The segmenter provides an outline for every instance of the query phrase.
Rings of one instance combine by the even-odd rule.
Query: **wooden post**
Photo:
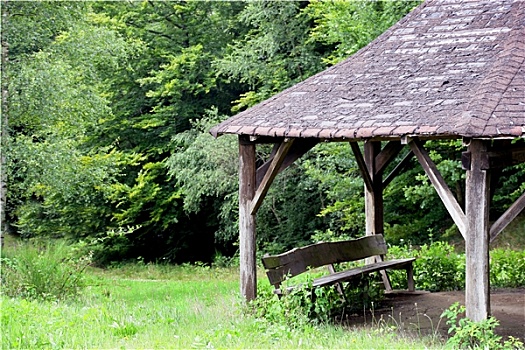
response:
[[[467,223],[466,244],[466,316],[474,321],[480,321],[487,318],[490,314],[490,291],[489,268],[489,212],[490,190],[490,170],[482,170],[481,163],[487,150],[487,141],[472,139],[468,147],[471,154],[471,160],[470,169],[467,169],[466,186],[466,217]]]
[[[384,218],[383,211],[384,207],[383,200],[383,170],[377,169],[376,158],[381,151],[381,141],[366,141],[364,144],[364,159],[371,182],[371,188],[365,185],[365,197],[366,235],[384,234]],[[381,269],[380,273],[386,290],[390,291],[392,290],[390,281],[386,271]],[[373,263],[377,260],[382,260],[383,256],[379,256],[372,258],[367,258],[366,263]]]
[[[365,185],[365,202],[366,224],[366,235],[379,234],[383,234],[384,228],[383,203],[382,172],[376,172],[375,163],[376,165],[375,159],[381,150],[381,142],[377,141],[366,141],[364,144],[364,158],[372,184],[372,188],[370,191]]]
[[[255,144],[250,142],[244,136],[239,136],[239,226],[240,240],[239,244],[240,254],[240,287],[241,293],[247,301],[255,299],[256,295],[257,282],[256,275],[256,229],[255,214],[251,214],[251,208],[253,199],[255,194],[256,180],[256,167]]]

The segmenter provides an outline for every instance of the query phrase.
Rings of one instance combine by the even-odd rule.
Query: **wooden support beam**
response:
[[[490,229],[490,243],[504,230],[507,225],[511,223],[514,218],[518,216],[525,207],[525,192],[500,216],[498,220],[493,223]]]
[[[483,154],[480,160],[480,166],[482,170],[486,170],[490,169],[501,168],[523,163],[525,162],[525,147],[516,147],[508,146],[513,148],[502,150],[492,151],[488,151]],[[470,166],[471,158],[470,150],[462,153],[462,165],[463,169],[468,170]]]
[[[355,157],[365,185],[366,190],[371,191],[373,190],[372,180],[370,175],[366,164],[362,154],[357,143],[358,142],[350,142],[350,145]]]
[[[255,299],[257,286],[256,269],[256,228],[255,215],[251,214],[251,205],[255,193],[256,171],[256,153],[255,144],[248,141],[244,136],[239,136],[239,222],[240,240],[239,244],[240,254],[240,287],[241,293],[247,301]]]
[[[375,158],[375,172],[383,172],[386,167],[392,162],[402,149],[403,149],[404,145],[402,145],[400,141],[389,141],[385,146]]]
[[[404,157],[396,167],[388,175],[383,182],[383,188],[386,188],[396,176],[397,176],[409,165],[410,161],[414,155],[412,151],[410,150]]]
[[[483,158],[486,153],[489,141],[472,139],[469,145],[471,156],[470,170],[467,171],[466,184],[466,207],[467,227],[465,248],[466,252],[466,286],[465,290],[466,316],[475,322],[485,320],[490,314],[490,290],[489,267],[489,212],[490,190],[490,171],[482,169]]]
[[[295,139],[294,143],[288,151],[279,169],[278,168],[278,173],[284,170],[316,145],[318,144],[319,140],[317,139]],[[257,176],[256,174],[257,185],[259,185],[267,172],[280,144],[282,143],[284,139],[280,139],[276,144],[268,161],[267,161],[257,169]]]
[[[442,201],[462,235],[466,240],[467,224],[467,220],[465,214],[435,165],[421,143],[418,139],[413,139],[409,144],[412,151],[416,156],[419,162],[432,183]]]
[[[365,141],[364,146],[364,159],[365,166],[362,170],[363,176],[370,178],[370,188],[365,185],[365,199],[366,235],[384,234],[384,212],[382,179],[383,173],[383,166],[386,162],[382,161],[381,167],[378,168],[377,160],[383,158],[379,156],[381,153],[381,141]],[[387,292],[392,290],[391,284],[386,270],[381,270],[380,273]],[[367,263],[371,263],[384,260],[384,256],[380,255],[367,259]],[[388,151],[383,154],[388,154],[392,152]]]
[[[364,145],[364,159],[371,181],[371,189],[366,188],[365,193],[366,228],[366,235],[377,234],[384,234],[383,202],[382,189],[382,172],[377,172],[375,162],[376,156],[381,152],[381,142],[377,141],[366,141]]]
[[[282,164],[289,150],[294,143],[294,139],[285,139],[279,146],[260,184],[258,184],[252,203],[250,213],[253,215],[255,215],[268,191],[270,186],[277,175]]]

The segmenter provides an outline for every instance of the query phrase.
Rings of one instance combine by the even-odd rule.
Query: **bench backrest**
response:
[[[383,235],[377,234],[353,240],[334,242],[323,242],[299,248],[295,248],[287,252],[278,255],[262,257],[262,261],[271,284],[277,286],[287,278],[296,276],[310,269],[336,263],[354,261],[377,255],[383,255],[387,253],[387,248]]]

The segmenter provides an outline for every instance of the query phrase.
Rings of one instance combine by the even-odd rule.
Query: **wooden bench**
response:
[[[320,287],[337,284],[349,281],[357,279],[374,272],[390,269],[405,269],[407,273],[408,291],[413,293],[414,289],[413,270],[412,264],[415,258],[381,261],[383,256],[387,253],[387,247],[383,235],[377,234],[353,240],[334,242],[323,242],[291,250],[282,254],[271,256],[267,255],[261,258],[270,282],[275,288],[274,293],[282,295],[281,285],[284,280],[296,276],[313,268],[328,266],[330,274],[313,280],[312,287]],[[380,261],[349,269],[344,271],[336,272],[333,264],[354,261],[377,256]],[[389,283],[385,283],[385,287],[387,291],[391,290]],[[286,288],[290,292],[295,286]]]

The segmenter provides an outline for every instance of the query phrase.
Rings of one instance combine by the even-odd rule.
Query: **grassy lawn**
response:
[[[323,348],[388,349],[427,348],[433,346],[423,339],[403,337],[385,327],[346,329],[332,325],[313,325],[296,328],[259,319],[247,312],[240,299],[237,269],[221,269],[185,266],[181,267],[135,264],[107,270],[93,269],[89,271],[89,286],[78,300],[63,302],[48,302],[2,297],[1,302],[2,349],[71,348],[212,348]]]

